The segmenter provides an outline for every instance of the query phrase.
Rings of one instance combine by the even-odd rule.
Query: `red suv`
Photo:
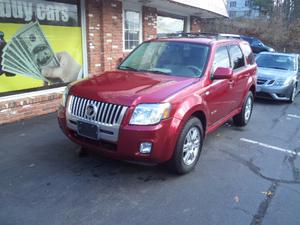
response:
[[[68,138],[86,149],[95,149],[110,157],[123,160],[147,163],[159,163],[168,162],[176,172],[183,174],[193,169],[197,163],[205,136],[232,118],[236,126],[244,126],[250,121],[256,87],[256,73],[257,69],[251,49],[248,43],[237,39],[221,39],[217,37],[194,37],[161,38],[144,42],[138,47],[121,63],[116,71],[108,72],[71,84],[66,89],[58,115],[59,123],[61,128]]]

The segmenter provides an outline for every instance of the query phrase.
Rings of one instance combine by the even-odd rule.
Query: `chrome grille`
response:
[[[94,122],[106,125],[113,125],[120,124],[123,116],[127,108],[128,107],[124,106],[108,103],[91,100],[74,96],[71,96],[70,99],[69,107],[70,113],[71,115],[76,117]],[[94,115],[90,116],[89,116],[87,112],[87,108],[90,104],[91,105],[93,106],[95,110]]]

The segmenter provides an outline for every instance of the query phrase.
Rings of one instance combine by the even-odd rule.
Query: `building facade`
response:
[[[251,0],[227,0],[226,5],[227,10],[230,18],[235,18],[240,17],[252,19],[256,18],[260,16],[260,13],[258,7],[254,6],[253,5],[253,1]]]
[[[0,59],[1,63],[0,72],[0,124],[11,122],[56,111],[59,105],[61,96],[65,85],[74,80],[99,74],[105,71],[114,70],[120,60],[125,57],[138,45],[144,40],[156,38],[158,34],[165,33],[188,32],[201,32],[201,19],[227,17],[227,12],[223,0],[207,1],[191,0],[187,1],[179,0],[59,0],[48,1],[44,0],[30,1],[0,0]]]

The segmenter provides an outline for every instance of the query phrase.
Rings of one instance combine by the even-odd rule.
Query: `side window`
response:
[[[224,46],[219,48],[216,51],[213,63],[212,71],[212,75],[218,67],[222,67],[229,68],[230,66],[230,62],[227,47]]]
[[[236,45],[233,45],[229,47],[229,52],[231,60],[231,65],[233,69],[237,69],[242,67],[245,66],[245,62],[243,54],[240,48]]]

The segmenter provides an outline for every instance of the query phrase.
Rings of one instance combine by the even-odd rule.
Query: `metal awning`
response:
[[[170,2],[173,2],[179,4],[185,5],[189,7],[191,7],[196,8],[201,11],[198,13],[202,14],[203,12],[203,16],[206,17],[228,17],[228,12],[227,14],[226,6],[224,0],[170,0]]]
[[[225,4],[224,0],[124,0],[127,2],[143,4],[143,5],[156,8],[160,11],[162,11],[179,14],[183,15],[196,16],[202,18],[213,18],[228,17],[228,15]]]

